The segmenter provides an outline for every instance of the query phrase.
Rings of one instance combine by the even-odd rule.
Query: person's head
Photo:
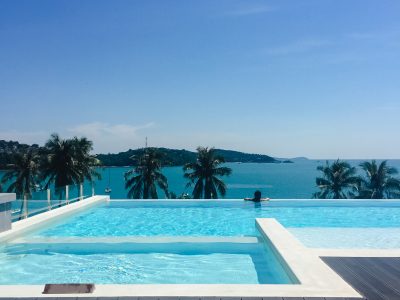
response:
[[[260,200],[261,198],[261,191],[258,190],[254,192],[254,199],[256,200]]]

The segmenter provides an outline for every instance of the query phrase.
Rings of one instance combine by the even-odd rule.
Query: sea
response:
[[[299,160],[292,163],[226,163],[225,166],[232,168],[232,174],[227,177],[222,177],[227,186],[227,192],[224,198],[229,199],[239,199],[247,197],[252,197],[255,191],[260,189],[262,196],[277,199],[309,199],[318,190],[316,186],[316,177],[321,175],[317,168],[317,166],[326,164],[326,160]],[[124,174],[130,168],[126,167],[112,167],[110,168],[102,168],[99,170],[102,175],[102,179],[96,183],[95,190],[97,194],[103,194],[106,187],[110,184],[111,190],[110,197],[114,199],[125,199],[127,196],[127,190],[125,189]],[[177,195],[184,193],[191,194],[193,187],[186,187],[188,180],[182,176],[184,173],[182,167],[165,167],[162,172],[168,179],[169,190]],[[387,163],[400,171],[400,160],[391,160]],[[354,166],[358,166],[363,160],[350,160],[349,163]],[[159,198],[165,198],[165,195],[159,190]],[[361,169],[358,173],[362,174]]]
[[[252,197],[256,190],[260,190],[263,197],[267,197],[275,199],[309,199],[318,190],[316,186],[316,177],[322,174],[317,170],[317,166],[325,164],[326,160],[311,160],[301,159],[293,161],[295,163],[227,163],[224,165],[232,169],[232,175],[222,178],[227,186],[227,192],[224,199],[239,199],[247,197]],[[127,191],[125,187],[124,174],[132,167],[103,167],[98,170],[102,176],[101,180],[96,181],[95,186],[95,194],[100,195],[105,194],[105,189],[110,186],[111,189],[110,197],[113,199],[127,199]],[[193,187],[187,187],[188,180],[183,177],[184,173],[182,167],[166,167],[161,170],[168,180],[169,190],[179,196],[184,193],[191,194]],[[400,160],[389,160],[387,164],[397,168],[400,172]],[[347,160],[350,164],[357,167],[363,160]],[[158,191],[159,198],[165,198],[163,191]],[[87,183],[85,190],[90,191]],[[0,178],[4,173],[4,171],[0,171]],[[363,172],[358,168],[360,176]]]

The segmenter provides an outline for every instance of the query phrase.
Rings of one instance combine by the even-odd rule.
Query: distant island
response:
[[[293,160],[283,159],[277,159],[267,155],[257,154],[252,154],[231,150],[217,149],[217,154],[223,156],[227,162],[244,163],[293,163]],[[144,148],[138,149],[130,149],[127,151],[117,153],[99,154],[96,155],[100,161],[102,166],[114,166],[118,167],[125,166],[132,166],[135,162],[130,158],[133,156],[143,154]],[[195,161],[196,157],[196,152],[183,149],[170,149],[160,147],[162,148],[157,148],[162,154],[163,158],[162,162],[164,166],[182,166],[187,163]],[[14,141],[10,141],[0,140],[0,169],[6,169],[8,164],[12,163],[12,153],[19,151],[25,151],[31,148],[35,148],[40,149],[41,147],[36,144],[30,145],[24,144]]]
[[[278,160],[268,155],[244,153],[242,152],[230,150],[216,149],[217,154],[224,157],[226,162],[249,163],[293,163],[289,160]],[[182,166],[187,163],[195,161],[197,153],[183,149],[182,150],[163,148],[156,148],[162,153],[164,166]],[[116,154],[98,154],[97,158],[101,161],[103,166],[125,166],[132,165],[133,161],[129,158],[133,156],[142,154],[144,150],[143,148],[140,149],[130,150]]]

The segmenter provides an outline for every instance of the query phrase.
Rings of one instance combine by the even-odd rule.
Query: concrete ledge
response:
[[[16,198],[16,194],[14,193],[1,193],[0,196],[0,232],[4,232],[10,230],[12,225],[12,209],[11,202],[15,200]]]
[[[0,204],[11,202],[16,200],[16,194],[14,193],[0,193]]]
[[[133,285],[96,285],[96,288],[90,297],[180,297],[272,297],[323,297],[324,290],[315,290],[304,287],[300,289],[295,285],[277,285],[279,284],[263,285],[239,284],[238,285],[230,284],[223,285],[219,284],[212,285],[178,284],[173,285],[169,284],[161,285],[157,285],[149,284],[145,285],[141,284]],[[1,297],[12,297],[14,298],[25,297],[39,298],[58,297],[54,295],[47,295],[41,294],[45,285],[32,285],[28,286],[20,285],[0,286]],[[85,296],[76,294],[66,294],[61,297],[78,297],[85,300]],[[357,292],[350,297],[342,295],[335,297],[357,298],[362,298]]]
[[[256,219],[257,227],[264,238],[269,241],[290,268],[301,284],[300,286],[303,291],[296,296],[309,297],[361,297],[352,287],[333,271],[311,250],[305,247],[286,229],[278,222],[274,219]],[[283,294],[275,295],[276,296],[289,296]]]

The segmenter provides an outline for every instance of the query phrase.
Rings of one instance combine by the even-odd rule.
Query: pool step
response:
[[[266,246],[255,237],[211,238],[198,237],[200,238],[187,237],[159,238],[152,237],[150,238],[138,238],[128,237],[126,238],[40,238],[20,239],[6,245],[4,250],[8,255],[37,254],[64,253],[67,254],[89,254],[112,253],[157,253],[196,254],[226,253],[249,254],[258,252]]]
[[[20,238],[10,241],[9,244],[34,243],[36,244],[41,243],[60,243],[64,244],[73,243],[256,243],[260,242],[260,238],[253,236],[235,237],[213,236],[138,236],[116,237],[109,236],[111,237],[32,237]]]

